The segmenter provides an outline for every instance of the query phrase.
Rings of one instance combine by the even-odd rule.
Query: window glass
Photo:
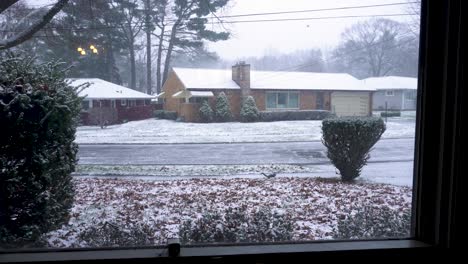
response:
[[[287,108],[288,106],[288,93],[277,93],[277,108]]]
[[[321,1],[215,0],[193,1],[133,0],[68,1],[51,21],[18,46],[14,40],[43,17],[59,0],[23,0],[0,10],[0,125],[8,140],[0,143],[0,248],[83,248],[151,246],[165,244],[169,238],[179,238],[184,245],[294,242],[301,241],[400,238],[410,236],[415,132],[419,34],[419,1],[366,0],[362,1]],[[162,99],[153,104],[156,94]]]
[[[272,109],[272,108],[276,108],[276,106],[277,94],[275,93],[267,93],[267,106],[265,107]]]

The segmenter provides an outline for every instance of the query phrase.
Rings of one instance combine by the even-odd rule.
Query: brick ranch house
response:
[[[99,125],[105,122],[108,124],[114,124],[128,121],[145,119],[153,117],[153,107],[150,100],[155,97],[97,78],[75,78],[70,80],[72,86],[77,86],[88,82],[90,86],[79,91],[79,95],[85,97],[82,103],[81,122],[82,125]]]
[[[263,71],[250,71],[250,65],[242,62],[232,66],[232,70],[180,68],[172,68],[162,90],[158,97],[164,99],[164,110],[177,112],[178,116],[189,122],[198,121],[199,117],[198,111],[202,100],[207,99],[213,108],[215,102],[215,98],[221,91],[227,95],[233,115],[238,120],[241,106],[241,98],[249,95],[253,97],[260,111],[309,110],[329,110],[340,116],[370,116],[372,109],[372,93],[376,90],[364,86],[362,82],[348,74],[340,73],[287,72]]]

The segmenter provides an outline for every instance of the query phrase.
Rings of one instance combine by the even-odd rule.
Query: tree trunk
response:
[[[174,46],[174,42],[175,40],[178,23],[176,22],[173,26],[172,28],[171,35],[169,42],[168,49],[166,55],[164,67],[163,82],[163,83],[166,81],[169,70],[170,62],[171,58],[171,54],[173,50]]]
[[[134,40],[133,36],[130,36],[130,43],[128,43],[129,45],[130,61],[131,71],[131,75],[130,88],[136,90],[136,68],[135,57]]]
[[[152,78],[151,73],[152,75],[151,64],[151,28],[150,24],[151,22],[150,15],[151,7],[150,0],[146,0],[145,4],[146,14],[145,20],[146,24],[146,47],[147,67],[146,86],[147,90],[147,94],[151,95],[153,91],[152,90]]]
[[[161,33],[159,41],[157,59],[157,68],[156,73],[157,83],[156,92],[158,95],[161,91],[162,86],[161,73],[161,64],[164,38],[165,27],[164,24],[161,28]]]

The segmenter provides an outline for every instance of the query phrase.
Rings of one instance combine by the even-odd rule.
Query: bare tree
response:
[[[69,0],[57,0],[59,1],[55,4],[39,19],[35,22],[25,29],[19,32],[4,40],[0,40],[0,50],[8,49],[18,45],[26,41],[31,38],[34,34],[40,30],[51,21],[56,14],[67,4]],[[20,0],[2,0],[0,3],[0,14],[6,10],[14,4]],[[37,14],[45,9],[41,8],[36,10],[24,19],[28,19],[36,14]]]
[[[358,23],[345,30],[342,34],[342,42],[334,52],[333,57],[337,62],[342,71],[350,72],[359,77],[384,76],[391,72],[398,63],[396,61],[399,57],[394,55],[400,44],[402,37],[408,33],[404,26],[400,23],[389,19],[376,19]]]

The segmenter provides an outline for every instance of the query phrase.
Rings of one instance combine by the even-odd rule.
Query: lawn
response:
[[[224,123],[186,123],[169,120],[147,119],[148,120],[134,121],[123,124],[113,125],[103,129],[93,126],[83,126],[78,128],[75,142],[82,144],[93,144],[106,143],[115,144],[138,143],[217,143],[252,142],[280,142],[303,141],[312,141],[321,139],[321,121],[285,121],[269,122],[247,123],[234,122]],[[415,123],[413,118],[393,118],[388,120],[387,125],[387,130],[382,137],[389,138],[414,137],[415,131]]]
[[[187,219],[196,219],[208,212],[223,212],[225,208],[246,208],[247,213],[260,207],[265,207],[269,210],[290,215],[293,223],[293,240],[324,240],[333,238],[333,231],[338,221],[366,204],[377,206],[387,206],[396,211],[401,212],[411,207],[411,188],[391,185],[362,183],[352,184],[344,184],[333,179],[303,178],[282,177],[270,179],[265,178],[257,179],[242,178],[222,179],[207,178],[201,179],[173,180],[158,181],[147,180],[78,178],[74,180],[76,187],[76,198],[69,223],[58,230],[47,234],[46,238],[50,247],[84,247],[89,246],[80,237],[81,233],[93,226],[107,222],[111,222],[128,227],[143,223],[149,227],[149,234],[156,245],[164,243],[168,237],[176,236],[181,222]]]

